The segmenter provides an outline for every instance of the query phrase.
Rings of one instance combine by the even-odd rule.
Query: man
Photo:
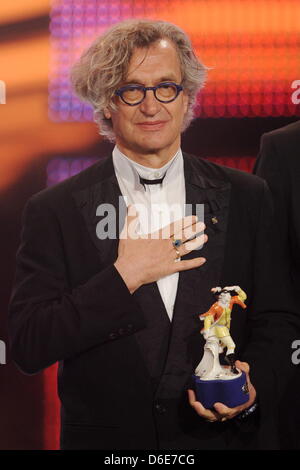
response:
[[[300,120],[291,124],[264,134],[261,140],[260,152],[255,165],[254,172],[266,180],[272,192],[276,219],[281,222],[276,232],[277,244],[281,246],[281,252],[285,260],[286,272],[285,276],[292,284],[294,292],[298,292],[300,280],[300,215],[298,205],[300,197],[299,187],[300,175]],[[299,426],[300,418],[300,408],[298,404],[297,391],[300,385],[299,370],[295,370],[295,375],[291,378],[282,401],[281,422],[283,446],[289,449],[293,448],[300,449],[300,430]],[[286,403],[294,403],[295,405],[288,413],[286,409]]]
[[[300,218],[298,206],[299,198],[300,162],[300,120],[284,127],[262,135],[260,152],[255,165],[254,173],[260,176],[266,180],[271,190],[273,198],[276,216],[280,221],[280,228],[279,237],[285,251],[285,256],[288,260],[289,273],[293,284],[297,290],[300,282]]]
[[[136,20],[118,24],[92,44],[73,70],[72,81],[79,96],[93,104],[101,132],[117,142],[112,155],[76,176],[30,198],[24,214],[22,241],[18,254],[16,280],[10,308],[10,329],[13,358],[23,371],[33,374],[59,360],[58,389],[62,405],[61,448],[66,449],[183,449],[272,448],[277,446],[276,417],[277,358],[284,365],[289,361],[290,333],[293,329],[294,313],[283,311],[278,282],[272,278],[274,260],[269,251],[271,222],[269,194],[265,183],[256,177],[218,166],[182,153],[180,146],[181,133],[191,121],[193,105],[198,91],[204,83],[205,69],[195,56],[189,40],[179,28],[168,23]],[[248,295],[248,309],[234,318],[232,327],[239,358],[248,362],[236,364],[246,371],[252,392],[248,403],[232,410],[217,402],[213,410],[205,410],[189,387],[189,380],[202,355],[197,312],[206,311],[211,302],[212,285],[241,285]],[[103,233],[104,209],[115,207],[117,221],[122,212],[118,198],[129,206],[126,221],[121,215],[116,237],[105,238]],[[256,400],[257,393],[261,418],[254,412],[252,426],[244,425],[243,417]],[[205,235],[203,223],[195,217],[200,204],[204,205]],[[168,216],[174,204],[177,208],[176,215],[169,221]],[[279,341],[281,326],[286,328],[285,340]],[[278,353],[269,344],[281,344]],[[186,206],[193,207],[192,214],[187,213]],[[144,216],[142,208],[152,217]]]

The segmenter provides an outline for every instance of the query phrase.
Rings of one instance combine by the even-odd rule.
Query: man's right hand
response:
[[[195,237],[196,234],[204,231],[205,227],[204,223],[197,221],[197,216],[187,216],[172,223],[153,233],[144,235],[138,235],[136,231],[138,220],[138,215],[133,206],[129,206],[123,230],[120,236],[118,251],[118,257],[114,265],[123,279],[131,293],[132,293],[142,285],[156,281],[159,279],[176,272],[195,268],[204,264],[207,260],[202,257],[198,257],[188,260],[182,260],[175,262],[177,255],[173,245],[173,238],[182,240],[183,244],[176,248],[179,252],[181,257],[194,250],[199,248],[206,242],[208,238],[206,234],[202,234]]]

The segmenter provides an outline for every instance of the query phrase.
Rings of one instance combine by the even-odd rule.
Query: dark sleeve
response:
[[[102,270],[83,284],[71,290],[68,286],[65,261],[59,224],[51,210],[32,199],[27,203],[23,215],[21,242],[17,255],[15,282],[9,308],[9,332],[11,352],[14,361],[26,373],[35,373],[57,361],[67,359],[101,343],[118,339],[125,334],[132,334],[145,326],[142,313],[115,267],[111,265]]]
[[[298,193],[297,172],[299,172],[298,163],[297,143],[295,139],[296,133],[284,132],[275,132],[262,135],[259,154],[253,172],[266,180],[272,193],[276,225],[274,236],[277,247],[274,251],[276,257],[279,251],[283,259],[277,261],[277,270],[275,267],[275,273],[283,274],[288,282],[293,286],[292,293],[285,293],[285,299],[282,311],[288,310],[290,303],[290,297],[298,292],[299,278],[299,244],[300,236],[298,211],[297,207]],[[272,369],[274,370],[272,379],[273,390],[269,384],[269,391],[265,390],[264,397],[271,414],[277,415],[281,444],[285,448],[299,448],[299,442],[295,445],[300,414],[299,401],[296,397],[300,382],[299,365],[293,363],[292,358],[294,350],[292,346],[293,341],[300,338],[299,325],[293,333],[291,315],[287,315],[291,319],[286,323],[278,325],[279,333],[274,341],[273,348],[274,352]],[[274,405],[272,400],[267,397],[278,396],[277,401]],[[297,300],[295,310],[300,312]],[[281,265],[285,266],[286,273],[281,269]],[[264,387],[268,389],[266,377]],[[261,380],[263,384],[263,373],[261,372]]]
[[[290,181],[288,164],[290,160],[278,150],[278,144],[274,136],[268,134],[264,134],[261,139],[260,151],[255,164],[254,171],[255,174],[266,180],[272,194],[272,199],[274,206],[274,214],[277,220],[277,226],[276,228],[278,241],[281,245],[282,253],[286,258],[286,263],[290,266],[291,256],[289,238],[289,234],[290,226],[292,221],[290,215],[290,208],[292,207]]]
[[[251,379],[257,390],[260,401],[275,414],[274,408],[284,392],[295,369],[291,359],[292,353],[292,342],[299,337],[299,313],[289,278],[287,261],[282,249],[282,244],[278,236],[278,227],[281,222],[274,217],[272,197],[265,181],[258,217],[255,245],[254,278],[254,292],[252,298],[252,302],[248,305],[249,319],[247,328],[248,340],[242,359],[250,363],[251,371]]]

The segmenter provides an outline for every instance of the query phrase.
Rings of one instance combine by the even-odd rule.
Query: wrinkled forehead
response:
[[[132,81],[149,78],[155,80],[166,79],[172,81],[176,81],[181,80],[181,65],[180,60],[176,46],[172,41],[165,39],[161,39],[145,48],[134,48],[127,71],[124,78],[126,81]]]

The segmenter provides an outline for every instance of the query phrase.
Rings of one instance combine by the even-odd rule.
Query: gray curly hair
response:
[[[182,84],[189,98],[188,103],[188,110],[184,118],[182,132],[188,127],[194,116],[194,107],[198,91],[204,86],[208,68],[198,60],[192,46],[191,42],[184,31],[174,24],[163,21],[155,21],[135,19],[118,23],[96,39],[73,66],[71,70],[71,82],[76,93],[81,99],[90,103],[94,110],[94,119],[99,128],[99,133],[113,142],[115,139],[111,119],[107,119],[104,114],[104,109],[109,108],[113,110],[117,109],[113,100],[114,94],[126,77],[132,55],[136,48],[146,48],[162,39],[168,39],[174,43],[177,49],[180,62],[182,77]]]

